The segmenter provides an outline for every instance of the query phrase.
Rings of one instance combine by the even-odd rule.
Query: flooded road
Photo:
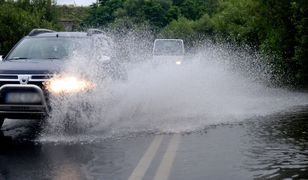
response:
[[[117,81],[102,78],[96,63],[90,64],[81,57],[73,57],[68,67],[68,72],[82,72],[96,84],[93,90],[78,96],[62,94],[50,98],[52,110],[43,128],[34,121],[5,121],[0,137],[0,180],[31,180],[36,179],[65,180],[70,179],[79,180],[185,180],[226,179],[242,180],[251,179],[308,179],[308,97],[306,92],[296,92],[268,85],[270,71],[260,63],[258,57],[210,45],[203,48],[185,65],[177,66],[170,64],[155,66],[149,61],[129,64],[127,68],[127,79]],[[139,59],[145,60],[141,55],[137,53]]]
[[[38,129],[34,121],[7,121],[2,129],[0,155],[0,179],[14,180],[19,179],[52,179],[56,180],[65,179],[115,179],[119,180],[126,179],[169,179],[173,180],[190,179],[194,180],[209,179],[304,179],[308,179],[308,106],[300,106],[288,111],[265,116],[260,116],[233,123],[224,123],[206,126],[198,131],[175,133],[133,133],[115,137],[97,138],[93,141],[86,141],[80,140],[76,137],[75,141],[53,141],[33,133]]]

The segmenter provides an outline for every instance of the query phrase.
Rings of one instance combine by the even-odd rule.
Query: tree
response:
[[[109,23],[113,22],[116,18],[115,14],[116,10],[123,7],[124,0],[102,0],[98,2],[100,3],[91,5],[89,16],[86,18],[85,23],[86,24],[92,26],[103,26],[108,24]]]
[[[248,43],[249,44],[256,45],[259,43],[258,34],[261,28],[260,26],[262,19],[260,19],[261,15],[261,5],[258,1],[252,0],[229,0],[227,1],[222,1],[220,5],[219,4],[220,8],[217,13],[214,14],[212,18],[213,25],[217,34],[221,36],[225,39],[229,39],[229,41],[236,42]]]
[[[18,2],[11,1],[7,1],[0,4],[0,54],[6,54],[18,40],[24,36],[28,33],[34,28],[47,28],[56,29],[59,27],[54,23],[50,21],[46,17],[43,12],[42,14],[42,9],[37,9],[31,5],[39,5],[37,4],[33,4],[29,1],[16,1]],[[39,1],[42,2],[44,1]],[[49,14],[52,15],[54,14]]]
[[[148,0],[150,1],[145,1],[143,8],[144,15],[146,20],[147,20],[154,26],[159,27],[163,27],[168,24],[168,20],[167,15],[168,11],[162,7],[161,3],[155,0]]]
[[[308,49],[307,51],[308,43],[308,17],[307,19],[308,11],[308,6],[306,2],[304,1],[299,1],[295,2],[292,2],[291,5],[292,16],[291,20],[295,28],[296,33],[295,34],[295,42],[294,55],[292,59],[296,65],[296,69],[295,76],[298,80],[300,84],[304,84],[307,85],[308,83]]]
[[[189,20],[184,17],[182,17],[177,20],[173,20],[170,24],[163,28],[161,32],[160,31],[160,36],[164,38],[176,38],[183,39],[188,47],[192,47],[193,43],[197,36],[197,35],[194,29],[194,22]]]

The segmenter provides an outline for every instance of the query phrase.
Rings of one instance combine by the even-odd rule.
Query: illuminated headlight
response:
[[[49,91],[56,94],[63,93],[73,93],[84,92],[94,88],[94,84],[91,82],[86,80],[80,79],[77,78],[72,76],[67,76],[69,77],[55,77],[45,83],[45,85],[48,91]]]
[[[178,65],[181,65],[182,63],[183,62],[179,60],[175,62],[177,66]]]

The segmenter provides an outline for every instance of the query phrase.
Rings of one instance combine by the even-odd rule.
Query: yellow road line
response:
[[[181,135],[177,134],[171,138],[166,151],[155,175],[154,180],[167,180],[169,177],[172,166],[173,163],[175,158],[176,152],[180,143]]]
[[[160,136],[155,136],[155,137],[145,153],[141,159],[131,175],[130,176],[128,180],[142,180],[153,159],[156,154],[159,147],[162,141],[163,137],[164,136],[158,135]]]

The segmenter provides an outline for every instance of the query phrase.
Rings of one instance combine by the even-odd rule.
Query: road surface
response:
[[[253,118],[234,123],[226,123],[209,125],[197,131],[171,134],[155,132],[148,133],[142,132],[120,137],[112,137],[94,141],[67,141],[59,137],[58,141],[46,140],[36,133],[38,124],[32,121],[7,121],[2,129],[0,155],[0,179],[14,180],[19,179],[27,180],[44,179],[60,180],[75,179],[137,180],[141,179],[150,180],[180,180],[227,179],[241,180],[252,179],[308,179],[308,107],[299,107],[295,111],[278,113],[267,116]]]

